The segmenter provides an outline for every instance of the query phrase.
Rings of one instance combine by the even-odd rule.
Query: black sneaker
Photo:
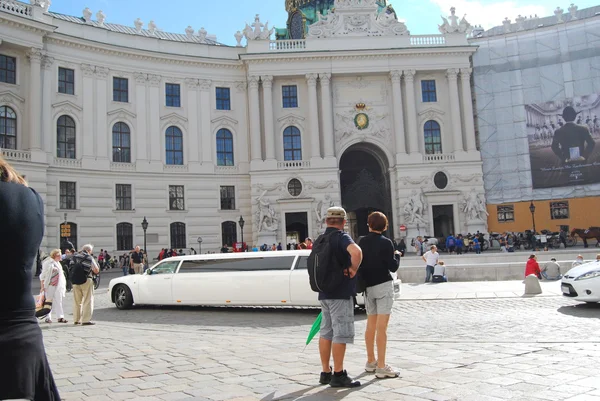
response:
[[[340,373],[334,373],[329,384],[332,387],[340,387],[351,388],[358,387],[362,384],[358,381],[354,381],[350,378],[345,370]]]
[[[331,369],[330,372],[321,372],[319,382],[321,384],[325,384],[323,385],[330,384],[330,383],[332,379],[332,375],[333,371]]]

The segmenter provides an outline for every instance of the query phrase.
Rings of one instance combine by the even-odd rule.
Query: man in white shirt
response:
[[[430,251],[426,252],[421,258],[426,262],[426,283],[431,281],[432,276],[434,272],[434,266],[438,264],[439,256],[437,250],[437,246],[432,245]]]

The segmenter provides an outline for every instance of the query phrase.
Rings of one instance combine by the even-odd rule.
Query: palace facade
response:
[[[44,0],[27,4],[12,0],[0,0],[0,145],[3,154],[44,198],[46,213],[45,249],[58,246],[62,234],[78,245],[89,242],[113,252],[129,250],[146,239],[151,256],[164,247],[198,249],[200,237],[202,251],[217,251],[224,243],[283,244],[316,236],[324,230],[323,214],[330,205],[343,205],[350,214],[349,231],[355,236],[366,234],[366,215],[375,209],[385,212],[390,220],[389,235],[394,238],[486,231],[486,215],[481,155],[476,144],[471,79],[471,58],[478,48],[466,39],[472,27],[452,11],[436,35],[414,36],[380,0],[335,0],[335,11],[317,15],[317,21],[303,31],[303,39],[272,40],[273,30],[256,19],[235,34],[239,46],[223,46],[203,30],[186,29],[184,34],[165,33],[137,19],[131,27],[107,23],[105,14],[84,9],[82,18],[53,13]],[[145,217],[149,225],[145,234],[141,224]],[[290,16],[298,10],[288,2]]]

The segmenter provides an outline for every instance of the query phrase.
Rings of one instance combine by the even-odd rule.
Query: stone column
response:
[[[199,87],[199,83],[198,79],[188,78],[185,81],[187,89],[187,96],[188,100],[187,102],[189,127],[188,138],[188,159],[190,163],[198,163],[200,159],[200,144],[201,132],[199,129],[198,118],[198,114],[196,111],[198,108],[198,94],[197,90]]]
[[[147,96],[146,91],[147,76],[143,73],[136,73],[134,74],[136,85],[136,111],[137,117],[136,124],[136,128],[133,132],[131,144],[137,152],[136,156],[136,160],[149,160],[149,156],[151,153],[151,147],[150,143],[151,139],[147,130],[147,123],[146,119],[147,115]],[[133,151],[132,153],[132,161],[133,159]]]
[[[318,108],[317,85],[317,74],[312,73],[306,75],[308,87],[309,120],[311,155],[312,158],[321,158],[320,147],[319,118]]]
[[[263,87],[263,104],[264,122],[265,144],[265,160],[275,160],[275,143],[274,128],[273,105],[273,99],[272,88],[273,76],[261,76],[261,79]]]
[[[321,88],[322,118],[323,118],[323,137],[324,157],[335,157],[334,125],[333,120],[333,103],[331,87],[331,73],[319,73]]]
[[[165,140],[161,140],[161,135],[165,136],[165,132],[161,132],[160,111],[160,90],[159,86],[161,81],[161,76],[149,74],[147,82],[148,86],[148,108],[146,112],[148,116],[148,127],[150,143],[150,155],[151,161],[166,163]]]
[[[213,160],[213,149],[212,145],[213,141],[213,136],[211,124],[211,112],[212,108],[211,97],[212,80],[199,80],[200,91],[201,135],[202,163],[212,164]]]
[[[463,101],[463,117],[465,128],[465,142],[467,147],[467,151],[476,151],[476,143],[474,121],[473,107],[470,80],[472,69],[470,68],[464,68],[460,70],[461,76],[462,95]]]
[[[397,179],[397,174],[395,168],[389,168],[390,185],[391,199],[391,203],[393,222],[392,232],[394,236],[392,239],[396,239],[400,238],[399,227],[400,223],[398,215],[398,202]]]
[[[420,153],[419,146],[419,136],[418,136],[416,104],[415,93],[414,78],[416,71],[414,70],[404,70],[405,88],[406,94],[405,98],[407,103],[407,122],[409,145],[409,154]]]
[[[29,92],[29,123],[30,125],[29,148],[36,150],[41,150],[41,106],[42,98],[41,75],[41,65],[43,54],[40,48],[31,48],[27,55],[29,59],[30,63]]]
[[[260,118],[259,95],[258,89],[259,83],[259,76],[248,76],[248,95],[249,109],[250,131],[251,153],[251,160],[262,160],[262,150],[260,126]]]
[[[54,153],[53,145],[54,143],[52,138],[54,138],[53,132],[51,107],[53,72],[52,66],[54,62],[54,58],[45,55],[42,62],[43,72],[42,110],[42,127],[41,125],[42,139],[41,146],[44,151],[51,154]]]
[[[396,154],[406,154],[405,133],[404,127],[403,106],[401,88],[401,83],[402,71],[394,70],[390,74],[392,85],[393,105],[394,125],[396,148]]]
[[[461,124],[460,107],[460,100],[458,90],[458,84],[457,80],[459,71],[456,69],[447,69],[447,76],[449,88],[449,99],[452,123],[452,133],[454,152],[463,152],[462,128]]]
[[[96,131],[96,156],[103,159],[107,159],[109,156],[112,161],[112,127],[108,128],[107,125],[107,109],[108,105],[107,92],[107,82],[106,80],[109,74],[109,69],[105,67],[101,67],[97,66],[95,71],[96,75],[96,105],[97,121],[95,125]],[[109,154],[109,145],[111,150]]]
[[[94,122],[95,109],[94,104],[94,84],[95,66],[87,64],[81,64],[81,70],[83,74],[82,96],[83,104],[83,125],[78,131],[83,134],[76,138],[78,143],[76,150],[77,150],[76,157],[81,158],[79,151],[82,148],[83,157],[90,158],[94,158],[94,141],[90,140],[93,135],[95,125]],[[86,140],[82,139],[84,138],[89,138]],[[82,142],[82,146],[78,145]]]

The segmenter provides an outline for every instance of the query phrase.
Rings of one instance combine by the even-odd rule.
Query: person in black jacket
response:
[[[382,234],[388,228],[388,221],[385,215],[379,212],[370,213],[368,218],[369,234],[361,239],[359,245],[363,252],[363,259],[359,270],[366,287],[365,296],[365,302],[367,314],[367,325],[365,333],[365,340],[367,352],[367,362],[364,370],[370,373],[374,372],[377,378],[398,377],[398,373],[385,363],[385,357],[387,342],[387,328],[393,304],[394,293],[391,272],[395,272],[399,269],[400,252],[394,249],[393,242]],[[375,341],[377,345],[377,360],[374,351]]]
[[[0,267],[5,287],[0,293],[0,369],[2,373],[0,381],[0,400],[19,399],[52,401],[61,400],[48,363],[43,342],[42,333],[35,317],[35,305],[31,287],[33,271],[37,253],[44,233],[44,212],[42,199],[34,190],[28,187],[26,182],[0,155],[0,239],[0,252],[3,256],[3,261]]]

